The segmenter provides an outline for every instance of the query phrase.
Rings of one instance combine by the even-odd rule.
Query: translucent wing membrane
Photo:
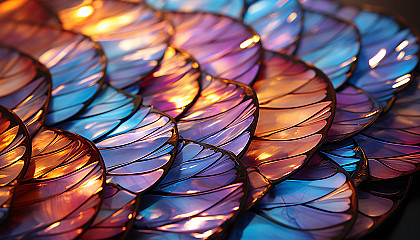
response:
[[[297,0],[265,0],[263,1],[257,1],[249,6],[244,16],[244,22],[252,27],[261,37],[264,49],[279,52],[292,54],[296,49],[296,45],[302,29],[303,27],[303,12]]]
[[[236,81],[249,85],[254,81],[260,68],[260,59],[262,55],[260,37],[251,29],[239,21],[225,16],[218,15],[207,13],[189,13],[167,12],[164,14],[174,23],[175,33],[172,42],[175,46],[184,50],[196,58],[200,65],[202,70],[213,76]]]
[[[81,113],[77,115],[74,119],[61,123],[56,127],[77,133],[89,139],[94,142],[108,135],[133,115],[138,108],[142,100],[123,91],[111,87],[105,84],[100,91],[98,95],[92,103]]]
[[[141,99],[124,91],[115,89],[105,84],[98,96],[87,109],[71,121],[64,122],[59,127],[83,134],[95,142],[105,160],[107,183],[105,191],[104,202],[91,228],[81,238],[86,239],[103,239],[114,238],[125,233],[131,224],[139,194],[149,189],[161,179],[171,164],[176,150],[178,135],[174,120],[168,116],[149,107],[139,105]]]
[[[44,121],[46,116],[51,93],[51,78],[47,69],[35,60],[24,54],[8,48],[0,46],[0,104],[16,113],[20,119],[24,122],[32,136],[40,128]]]
[[[369,127],[379,116],[382,111],[378,102],[366,92],[347,84],[341,91],[336,92],[337,104],[336,112],[332,126],[328,134],[327,142],[332,142],[339,141],[351,137]]]
[[[203,0],[199,1],[191,0],[163,0],[159,1],[151,0],[145,0],[148,4],[157,9],[164,10],[191,12],[199,11],[217,13],[235,18],[240,18],[244,8],[244,0],[220,0],[216,1],[212,0]]]
[[[280,182],[298,169],[306,162],[325,139],[333,119],[335,108],[335,100],[333,88],[327,77],[318,70],[307,65],[302,62],[277,53],[265,52],[263,70],[254,86],[260,105],[258,122],[254,136],[247,152],[241,161],[247,168],[250,173],[250,180],[252,187],[267,181]],[[255,202],[261,196],[251,194]],[[263,174],[262,179],[258,173]]]
[[[189,139],[203,142],[217,146],[232,152],[238,156],[242,156],[246,150],[254,133],[258,117],[258,101],[255,93],[249,86],[235,82],[212,77],[206,74],[204,90],[201,93],[197,101],[189,111],[177,122],[180,135]]]
[[[125,190],[107,184],[104,189],[104,199],[98,214],[89,229],[82,235],[81,239],[87,239],[91,240],[98,239],[117,239],[129,229],[134,220],[137,205],[139,201],[137,196]]]
[[[96,41],[100,43],[106,54],[108,61],[107,75],[109,83],[113,86],[119,88],[124,88],[136,82],[147,75],[157,67],[159,62],[162,58],[168,45],[173,30],[169,22],[159,17],[156,12],[149,7],[144,3],[140,3],[136,4],[117,0],[96,0],[86,3],[85,1],[76,5],[70,3],[66,0],[59,0],[47,2],[57,13],[65,29],[72,29],[92,37]]]
[[[17,187],[10,216],[6,222],[1,225],[0,238],[5,239],[32,239],[36,238],[49,239],[73,239],[80,235],[91,222],[98,210],[101,202],[101,192],[105,182],[103,162],[97,149],[85,139],[77,135],[64,131],[42,128],[32,140],[32,157],[22,183]]]
[[[190,108],[200,93],[201,77],[201,72],[198,63],[194,60],[186,53],[178,50],[170,46],[166,51],[165,55],[159,67],[148,77],[131,87],[127,88],[127,91],[143,96],[143,105],[152,105],[157,109],[164,112],[172,117],[177,118]]]
[[[398,179],[393,179],[381,181],[367,182],[357,189],[358,202],[359,204],[357,219],[353,227],[346,238],[349,239],[353,239],[358,238],[371,231],[389,217],[396,209],[400,204],[406,195],[409,186],[410,180],[409,178],[400,178]]]
[[[102,140],[96,143],[104,159],[107,170],[107,182],[118,185],[127,190],[134,193],[140,193],[148,189],[158,182],[170,165],[176,148],[177,131],[174,121],[168,116],[156,111],[150,107],[141,107],[133,116],[117,129]]]
[[[394,96],[395,92],[406,86],[412,79],[412,71],[418,63],[418,41],[415,30],[409,28],[401,18],[397,17],[374,10],[362,10],[354,7],[341,5],[338,3],[326,0],[305,0],[305,6],[309,7],[315,10],[331,13],[338,17],[352,21],[357,26],[362,37],[362,46],[356,70],[349,81],[356,86],[368,92],[381,103],[384,108],[389,107],[389,100]]]
[[[334,87],[338,88],[344,84],[352,73],[355,67],[361,45],[360,40],[360,36],[355,26],[349,23],[329,15],[325,15],[320,13],[304,10],[304,22],[302,36],[298,44],[297,50],[295,54],[303,60],[313,64],[320,69],[329,77],[332,82]]]
[[[179,150],[173,165],[165,178],[150,193],[143,195],[141,204],[130,239],[195,239],[220,238],[224,236],[242,208],[246,196],[247,186],[247,179],[244,169],[238,163],[232,154],[224,150],[196,142],[185,141],[180,143]]]
[[[419,79],[416,79],[409,88],[397,95],[397,99],[390,111],[385,114],[371,127],[361,135],[356,138],[366,153],[369,160],[370,173],[372,177],[379,179],[393,178],[411,173],[420,169],[420,139],[419,135],[420,123],[420,88]]]
[[[94,42],[89,38],[83,35],[53,27],[28,23],[9,21],[2,21],[2,27],[0,30],[0,42],[13,46],[26,53],[30,54],[36,58],[49,69],[52,77],[52,96],[47,115],[46,123],[50,125],[60,122],[73,116],[85,108],[88,104],[95,96],[99,89],[104,76],[106,66],[104,55],[98,44]]]
[[[140,106],[140,101],[137,97],[120,90],[115,89],[109,86],[105,85],[93,103],[83,112],[77,116],[74,120],[63,123],[58,127],[71,131],[82,134],[93,141],[99,149],[104,160],[107,171],[107,183],[119,186],[132,193],[139,193],[144,191],[149,188],[159,180],[169,166],[175,153],[178,135],[174,120],[162,113],[155,110],[151,107],[144,106]]]
[[[241,216],[233,235],[229,239],[257,239],[261,238],[272,239],[342,239],[350,229],[356,219],[357,207],[356,191],[350,178],[343,169],[324,158],[317,153],[310,161],[298,174],[287,180],[274,186],[255,208],[245,213]]]
[[[12,19],[22,21],[29,21],[39,23],[58,23],[58,19],[53,16],[53,14],[49,13],[47,9],[42,6],[39,1],[35,0],[3,0],[0,4],[0,18],[7,19]]]
[[[20,119],[9,110],[0,105],[0,223],[2,223],[7,217],[9,213],[16,187],[18,183],[22,178],[28,166],[31,155],[31,147],[29,135],[24,125]]]
[[[353,139],[349,139],[342,142],[336,143],[322,147],[320,152],[325,155],[343,168],[351,177],[356,186],[369,178],[368,165],[368,161],[365,154],[363,150],[357,142]]]

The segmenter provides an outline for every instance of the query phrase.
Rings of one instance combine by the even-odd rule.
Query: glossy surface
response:
[[[331,16],[305,10],[304,13],[304,20],[302,36],[299,42],[295,55],[321,69],[330,79],[336,89],[344,84],[352,73],[355,67],[361,45],[360,40],[360,36],[355,26],[349,23]]]
[[[327,77],[318,70],[309,66],[298,60],[277,53],[265,52],[263,70],[259,78],[254,85],[260,105],[258,122],[255,133],[250,146],[244,157],[240,159],[250,172],[255,171],[260,173],[270,182],[279,182],[298,170],[312,155],[325,139],[333,120],[335,108],[335,98],[332,86]],[[257,173],[250,176],[251,185],[255,186],[262,183]],[[254,203],[264,193],[260,192],[252,196]]]
[[[29,135],[22,121],[14,114],[9,110],[0,105],[0,224],[7,218],[12,204],[15,191],[17,185],[24,175],[29,163],[31,155],[31,147]]]
[[[0,104],[14,112],[25,124],[31,136],[36,133],[44,122],[47,112],[47,108],[50,100],[51,90],[51,78],[47,69],[38,62],[26,55],[15,50],[0,46]]]
[[[0,226],[0,239],[9,239],[25,238],[32,239],[36,238],[49,239],[73,239],[80,235],[89,224],[97,212],[101,202],[101,193],[105,180],[103,163],[98,150],[87,140],[77,135],[63,131],[42,128],[32,140],[32,157],[22,183],[16,190],[11,213],[7,221]]]
[[[344,88],[336,92],[337,105],[335,117],[327,138],[327,142],[331,142],[340,141],[353,136],[363,131],[373,124],[379,116],[382,110],[379,104],[375,99],[365,92],[350,85],[346,85]]]
[[[397,208],[406,196],[410,182],[410,178],[403,178],[401,179],[394,179],[375,182],[368,182],[357,189],[359,206],[357,218],[354,226],[346,237],[348,239],[355,239],[371,231],[389,217]]]
[[[207,13],[187,13],[165,12],[165,16],[173,22],[175,29],[175,33],[171,44],[184,50],[195,58],[199,63],[202,70],[213,76],[236,81],[249,85],[254,81],[259,70],[262,56],[260,37],[248,27],[239,21],[225,16],[218,15]]]
[[[413,29],[410,29],[400,17],[396,17],[373,10],[362,10],[354,7],[341,5],[336,2],[325,0],[305,0],[305,4],[316,10],[335,14],[337,16],[352,21],[357,26],[362,37],[362,46],[356,70],[350,80],[354,85],[368,92],[381,103],[384,108],[389,107],[389,101],[394,95],[398,91],[407,85],[412,79],[412,71],[418,62],[418,40]]]
[[[264,49],[279,52],[292,54],[296,49],[297,42],[303,27],[303,12],[297,0],[260,0],[262,1],[257,1],[249,6],[243,18],[245,23],[251,26],[261,37]]]
[[[244,6],[244,0],[220,0],[216,1],[212,0],[201,0],[199,1],[193,0],[147,0],[146,1],[149,5],[157,9],[166,10],[188,12],[202,11],[205,12],[217,13],[239,19],[241,17]],[[140,1],[142,0],[135,0]]]
[[[327,159],[323,159],[320,155],[315,155],[304,168],[291,178],[274,186],[255,208],[247,212],[241,216],[236,229],[230,239],[306,239],[342,239],[350,229],[355,220],[357,212],[357,206],[356,191],[350,178],[345,171]]]
[[[142,96],[144,105],[152,105],[157,109],[175,118],[177,118],[190,108],[197,98],[200,92],[201,78],[201,72],[198,63],[187,54],[172,47],[169,47],[166,52],[162,61],[157,69],[152,74],[126,90],[132,93],[138,94]]]
[[[199,141],[214,145],[229,151],[240,157],[244,154],[254,134],[258,116],[258,101],[255,93],[251,88],[246,85],[227,80],[216,78],[206,75],[204,78],[204,89],[201,93],[197,101],[190,110],[187,111],[177,123],[180,135],[188,139]]]
[[[349,139],[344,141],[324,146],[321,148],[320,152],[336,163],[341,167],[349,174],[353,181],[356,186],[369,178],[368,165],[368,161],[365,154],[363,150],[357,142],[353,139]]]
[[[108,62],[107,73],[108,82],[113,86],[119,88],[124,88],[136,82],[147,75],[156,68],[164,55],[165,51],[168,46],[170,37],[173,30],[169,22],[159,17],[156,12],[143,3],[136,4],[117,0],[97,0],[75,4],[68,3],[69,1],[65,0],[47,1],[47,3],[58,15],[65,29],[71,29],[92,37],[92,39],[100,43],[106,54]]]
[[[246,196],[247,180],[244,169],[237,162],[234,155],[223,150],[199,143],[184,141],[180,145],[176,158],[166,177],[149,193],[142,196],[142,202],[134,226],[134,230],[129,239],[195,239],[220,238],[224,236],[239,212]]]
[[[395,102],[390,111],[381,116],[375,124],[360,136],[357,137],[358,141],[366,153],[369,160],[370,173],[372,177],[379,179],[395,178],[402,175],[406,175],[418,170],[420,167],[420,140],[419,136],[420,118],[420,90],[419,77],[407,89],[398,94]]]
[[[150,188],[162,177],[164,173],[169,167],[175,154],[178,135],[174,120],[168,116],[155,110],[151,107],[139,105],[140,101],[137,97],[105,85],[93,103],[82,113],[78,115],[76,119],[63,123],[59,127],[82,135],[93,141],[99,149],[104,161],[106,168],[107,183],[120,187],[131,193],[138,194]]]
[[[47,115],[46,124],[51,125],[69,118],[75,115],[86,107],[91,100],[95,97],[99,89],[105,73],[105,57],[99,45],[86,36],[57,28],[47,26],[21,22],[7,21],[1,21],[2,27],[0,30],[0,42],[13,46],[22,51],[31,55],[48,68],[52,77],[52,96]]]
[[[104,198],[98,213],[89,229],[82,235],[81,239],[91,240],[96,239],[118,239],[130,228],[135,216],[136,205],[140,202],[138,196],[122,189],[120,189],[112,185],[107,184],[104,189]]]

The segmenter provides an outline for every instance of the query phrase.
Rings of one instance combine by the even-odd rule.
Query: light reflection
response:
[[[369,64],[371,68],[375,68],[385,56],[387,52],[386,49],[381,49],[376,55],[369,60]]]
[[[16,10],[20,8],[25,4],[27,3],[27,0],[14,0],[10,1],[6,1],[1,3],[0,6],[0,12],[3,13],[4,13]]]
[[[398,62],[399,61],[403,59],[405,55],[405,52],[403,51],[401,51],[397,57]]]
[[[90,16],[93,12],[94,10],[92,6],[82,6],[84,7],[80,7],[76,12],[76,16],[79,17],[84,18]]]
[[[191,235],[196,238],[201,239],[205,239],[209,237],[213,234],[213,230],[209,230],[201,234],[199,233],[192,233]]]
[[[199,213],[201,212],[198,210],[194,210],[194,211],[187,213],[178,215],[173,218],[176,219],[190,217]]]
[[[375,111],[370,113],[366,115],[365,114],[365,118],[371,117],[372,116],[379,112],[379,110],[377,110]]]
[[[272,156],[273,156],[273,154],[267,153],[264,153],[260,154],[257,158],[257,160],[263,160],[268,158]]]
[[[253,43],[252,39],[248,39],[246,40],[240,44],[240,48],[243,49],[247,48],[249,46]]]
[[[396,83],[391,87],[393,88],[397,88],[404,85],[404,84],[408,83],[411,79],[411,74],[407,74],[402,76],[397,79],[396,78]]]
[[[256,43],[260,41],[260,37],[256,35],[253,36],[253,37],[246,40],[240,44],[240,48],[243,49],[247,48],[248,47],[253,43]]]
[[[404,49],[404,48],[408,46],[409,42],[410,41],[406,40],[404,41],[399,45],[396,47],[396,51],[398,52]]]
[[[297,13],[295,12],[292,13],[288,16],[287,21],[289,23],[293,22],[297,17]]]
[[[205,225],[209,221],[218,220],[222,220],[226,218],[227,217],[221,216],[214,216],[212,217],[199,217],[193,218],[185,223],[185,227],[190,230],[197,229],[198,229]]]

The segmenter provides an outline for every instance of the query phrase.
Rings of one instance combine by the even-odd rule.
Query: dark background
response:
[[[370,234],[369,234],[361,240],[375,239],[396,240],[402,240],[400,239],[409,240],[420,239],[420,174],[415,175],[408,195],[403,203],[391,217]],[[420,32],[420,0],[337,0],[340,2],[347,4],[358,6],[362,6],[365,4],[379,6],[403,16],[408,22]]]

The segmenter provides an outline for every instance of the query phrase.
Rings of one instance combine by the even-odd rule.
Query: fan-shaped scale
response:
[[[248,170],[251,188],[250,201],[255,202],[264,195],[270,182],[278,183],[296,171],[308,161],[315,151],[325,140],[334,116],[335,106],[335,95],[331,83],[325,75],[318,70],[296,59],[281,54],[266,51],[264,57],[263,70],[253,87],[257,95],[260,104],[258,121],[255,133],[249,148],[244,156],[240,160]]]
[[[74,4],[66,0],[57,0],[46,2],[58,15],[65,29],[74,30],[82,33],[90,37],[101,45],[104,50],[108,60],[107,77],[110,84],[115,87],[122,88],[130,86],[149,74],[156,68],[163,57],[173,31],[171,24],[167,21],[159,17],[158,13],[142,2],[136,4],[124,1],[114,0],[96,0]]]
[[[232,81],[216,78],[206,74],[204,78],[204,87],[198,99],[191,109],[188,110],[177,122],[180,135],[188,139],[208,143],[232,152],[237,156],[241,157],[245,152],[249,145],[252,137],[255,131],[258,117],[258,101],[255,93],[249,86]]]
[[[225,79],[232,80],[249,85],[252,84],[256,77],[260,68],[262,53],[262,48],[260,38],[253,30],[238,20],[233,19],[229,17],[215,14],[196,12],[192,13],[174,12],[164,12],[165,16],[174,23],[175,33],[171,41],[174,46],[184,50],[198,61],[202,70],[208,74],[217,77]]]
[[[202,143],[186,140],[180,143],[177,155],[171,168],[165,178],[149,193],[142,196],[142,201],[129,239],[195,239],[222,238],[229,231],[232,224],[241,210],[246,197],[247,185],[247,179],[244,169],[237,161],[234,155],[224,150]]]
[[[304,14],[299,4],[298,0],[260,0],[249,5],[243,17],[244,22],[253,28],[261,37],[261,39],[264,49],[279,52],[291,54],[296,50],[296,46],[303,27],[303,16]]]
[[[341,168],[328,159],[316,154],[303,169],[295,175],[273,187],[252,210],[250,210],[242,215],[233,234],[229,239],[256,239],[260,238],[271,239],[342,239],[350,229],[356,219],[357,209],[357,204],[356,191],[350,178],[346,172]]]
[[[330,79],[336,89],[343,85],[347,81],[354,71],[358,57],[361,45],[360,40],[360,36],[356,27],[349,22],[336,18],[331,15],[326,15],[321,13],[305,10],[304,13],[303,31],[298,43],[298,47],[295,55],[305,61],[314,65],[323,71]]]
[[[47,69],[34,59],[13,49],[2,46],[0,46],[0,104],[16,113],[25,124],[31,135],[35,134],[40,128],[44,122],[46,116],[51,94],[51,77]]]
[[[0,223],[2,223],[8,216],[12,204],[15,191],[16,188],[26,171],[28,167],[31,155],[31,146],[29,134],[22,121],[14,114],[9,110],[0,105]]]
[[[336,2],[325,0],[304,0],[304,6],[317,11],[327,12],[333,14],[338,17],[352,21],[358,28],[362,38],[361,52],[358,61],[357,67],[350,80],[355,86],[370,93],[385,109],[390,107],[390,100],[394,97],[395,93],[405,87],[413,79],[412,72],[418,62],[418,44],[417,31],[407,26],[405,20],[398,16],[383,13],[379,10],[366,8],[366,10],[360,9],[350,6],[342,5]]]
[[[104,166],[99,152],[91,142],[75,134],[66,131],[42,128],[32,140],[32,156],[28,168],[22,182],[16,189],[11,213],[7,221],[0,226],[0,239],[32,239],[36,238],[49,239],[74,239],[81,235],[90,224],[97,213],[101,202],[103,188],[105,183]]]
[[[2,27],[0,30],[0,42],[13,46],[20,50],[34,57],[48,68],[52,77],[52,96],[47,115],[46,124],[51,125],[67,119],[75,115],[86,107],[93,99],[99,90],[105,74],[106,62],[104,54],[99,45],[86,36],[69,31],[63,30],[61,28],[16,21],[0,20]]]

